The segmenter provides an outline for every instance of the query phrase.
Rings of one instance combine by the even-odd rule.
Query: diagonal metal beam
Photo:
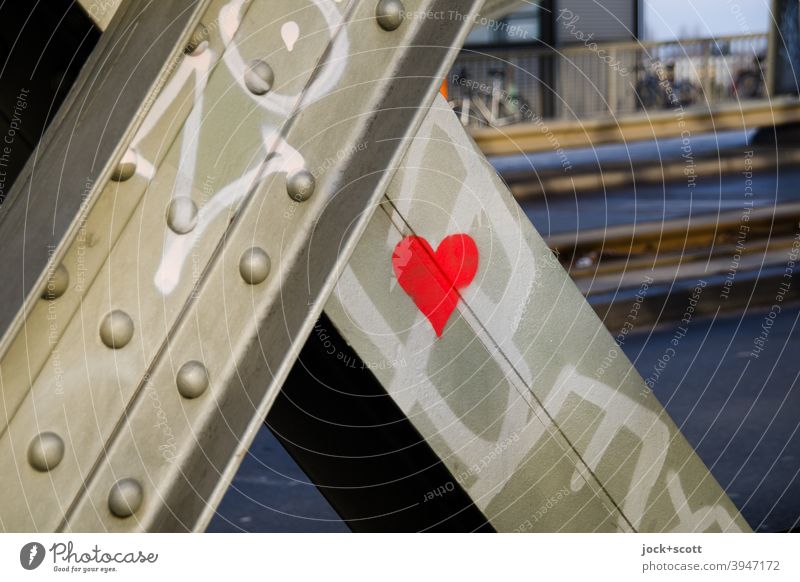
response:
[[[43,333],[49,309],[59,314],[51,345],[26,375],[13,372],[25,368],[26,350],[6,351],[2,365],[4,393],[19,395],[18,402],[6,406],[7,429],[0,437],[0,465],[14,468],[0,474],[1,487],[23,503],[0,506],[0,521],[5,529],[117,530],[121,531],[203,529],[265,415],[384,188],[412,138],[469,28],[480,2],[456,3],[450,0],[320,2],[231,0],[213,3],[137,133],[114,145],[123,154],[115,181],[107,181],[111,168],[98,180],[96,201],[77,230],[62,238],[61,267],[25,321],[22,333],[7,335],[9,346],[26,346],[25,329]],[[88,261],[86,236],[103,237]],[[460,11],[446,22],[421,15]],[[57,276],[65,271],[70,279],[62,286]],[[80,290],[73,284],[83,264]],[[53,386],[63,390],[54,401]]]
[[[122,156],[147,107],[166,80],[210,0],[177,0],[173,2],[154,2],[150,0],[131,0],[119,11],[76,81],[73,89],[0,209],[0,240],[4,241],[4,252],[0,257],[0,269],[8,277],[0,288],[0,354],[7,349],[7,340],[20,330],[27,315],[44,287],[48,262],[59,263],[65,250],[62,241],[75,236],[82,220],[81,211],[91,208]]]
[[[660,405],[649,385],[641,378],[575,286],[442,98],[434,104],[386,193],[380,212],[376,212],[326,307],[326,314],[414,425],[497,531],[748,531],[747,523]],[[401,246],[408,237],[425,237],[434,250],[446,237],[457,234],[471,238],[477,247],[478,271],[458,293],[456,308],[439,338],[417,304],[431,293],[445,304],[447,297],[437,295],[437,281],[451,277],[436,257]],[[400,280],[396,263],[413,270],[418,286],[408,291]],[[466,262],[457,262],[449,268],[466,269]]]
[[[86,491],[65,518],[66,529],[203,529],[295,359],[335,281],[335,275],[345,264],[392,172],[387,172],[402,156],[469,27],[456,18],[444,24],[422,18],[376,18],[376,4],[358,1],[351,5],[280,139],[300,155],[295,159],[285,154],[282,171],[259,182],[223,237],[179,321],[145,375],[146,383],[158,386],[175,385],[174,363],[202,359],[216,390],[189,410],[174,389],[161,400],[166,416],[176,419],[172,430],[180,444],[175,463],[164,463],[157,448],[141,446],[151,438],[152,407],[142,384],[127,409],[125,424],[112,436],[107,447],[107,459],[88,477]],[[147,496],[160,502],[145,503],[132,520],[109,519],[107,513],[95,510],[118,485],[121,472],[142,482]],[[308,199],[295,188],[296,163],[313,176],[332,157],[340,157],[331,144],[350,152],[360,149],[367,155],[352,155],[334,170],[319,172],[314,193]],[[344,69],[341,77],[329,96],[311,99],[310,89],[328,64]],[[262,284],[246,285],[254,268],[248,248],[259,248],[271,258],[271,272]],[[420,13],[453,8],[452,1],[407,2],[408,9]],[[218,337],[218,345],[208,343],[217,330],[226,328],[237,337]],[[345,35],[349,49],[346,54],[337,53],[332,46]],[[266,158],[263,175],[274,159]],[[227,309],[217,308],[222,299]]]

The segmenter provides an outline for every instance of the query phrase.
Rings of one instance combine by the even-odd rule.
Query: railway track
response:
[[[788,301],[800,298],[800,290],[794,283],[796,276],[791,262],[795,260],[800,230],[800,203],[786,203],[771,207],[749,208],[695,217],[613,227],[551,236],[546,240],[579,288],[612,331],[621,327],[628,318],[632,298],[647,283],[646,308],[637,310],[637,324],[653,324],[679,316],[697,282],[706,282],[705,298],[696,311],[706,314],[766,306],[774,303],[778,286],[785,280],[791,283],[782,300]]]

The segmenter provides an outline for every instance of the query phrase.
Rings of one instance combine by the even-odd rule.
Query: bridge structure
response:
[[[6,278],[0,292],[0,529],[6,531],[203,531],[265,418],[353,530],[608,531],[748,531],[749,526],[611,337],[438,91],[483,6],[481,0],[179,0],[163,3],[131,0],[120,4],[62,106],[0,208],[1,270]]]

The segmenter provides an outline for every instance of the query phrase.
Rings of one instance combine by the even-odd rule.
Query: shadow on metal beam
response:
[[[451,532],[494,531],[485,518],[377,380],[337,332],[324,313],[304,347],[290,375],[267,418],[267,424],[282,444],[354,532],[407,532],[426,531]]]

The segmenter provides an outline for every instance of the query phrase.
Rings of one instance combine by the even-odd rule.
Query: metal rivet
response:
[[[262,95],[266,93],[271,89],[274,82],[274,73],[271,67],[265,62],[261,60],[257,60],[252,62],[246,71],[244,77],[246,87],[253,93],[257,95]]]
[[[176,382],[179,393],[184,397],[188,399],[196,398],[203,394],[209,385],[209,380],[207,370],[201,362],[197,361],[188,361],[179,370],[176,378]]]
[[[208,46],[209,30],[201,23],[195,30],[185,49],[185,53],[191,56],[198,56],[204,53]]]
[[[128,149],[123,156],[114,170],[111,176],[111,179],[118,182],[125,181],[129,179],[135,174],[138,160],[138,156],[135,150],[131,149]]]
[[[106,346],[110,348],[117,349],[124,347],[132,338],[134,331],[134,325],[132,320],[128,314],[120,310],[114,310],[107,314],[102,321],[100,328],[100,335],[101,339]]]
[[[316,184],[314,176],[307,169],[300,169],[289,173],[286,178],[286,185],[289,196],[294,200],[298,202],[303,202],[309,199],[314,192]]]
[[[249,284],[254,285],[261,283],[266,279],[270,271],[271,263],[268,255],[261,248],[253,247],[244,252],[241,257],[239,267],[242,278]]]
[[[130,478],[126,478],[119,481],[113,485],[109,493],[108,500],[108,505],[111,512],[116,516],[122,518],[128,517],[136,512],[139,508],[143,500],[143,488],[137,480]]]
[[[32,467],[38,471],[45,472],[53,469],[60,463],[63,458],[64,452],[64,444],[62,439],[56,434],[52,432],[43,432],[35,437],[31,442],[28,449],[28,460]]]
[[[48,278],[45,289],[41,295],[42,299],[53,300],[63,295],[67,289],[69,284],[69,274],[67,270],[63,265],[60,265],[54,269]]]
[[[180,196],[172,200],[167,209],[166,217],[169,228],[177,234],[186,234],[196,227],[198,210],[196,205],[190,197],[186,196]]]
[[[399,0],[380,0],[377,5],[376,10],[376,18],[380,26],[385,30],[392,31],[398,28],[403,23],[405,10],[403,3]]]

